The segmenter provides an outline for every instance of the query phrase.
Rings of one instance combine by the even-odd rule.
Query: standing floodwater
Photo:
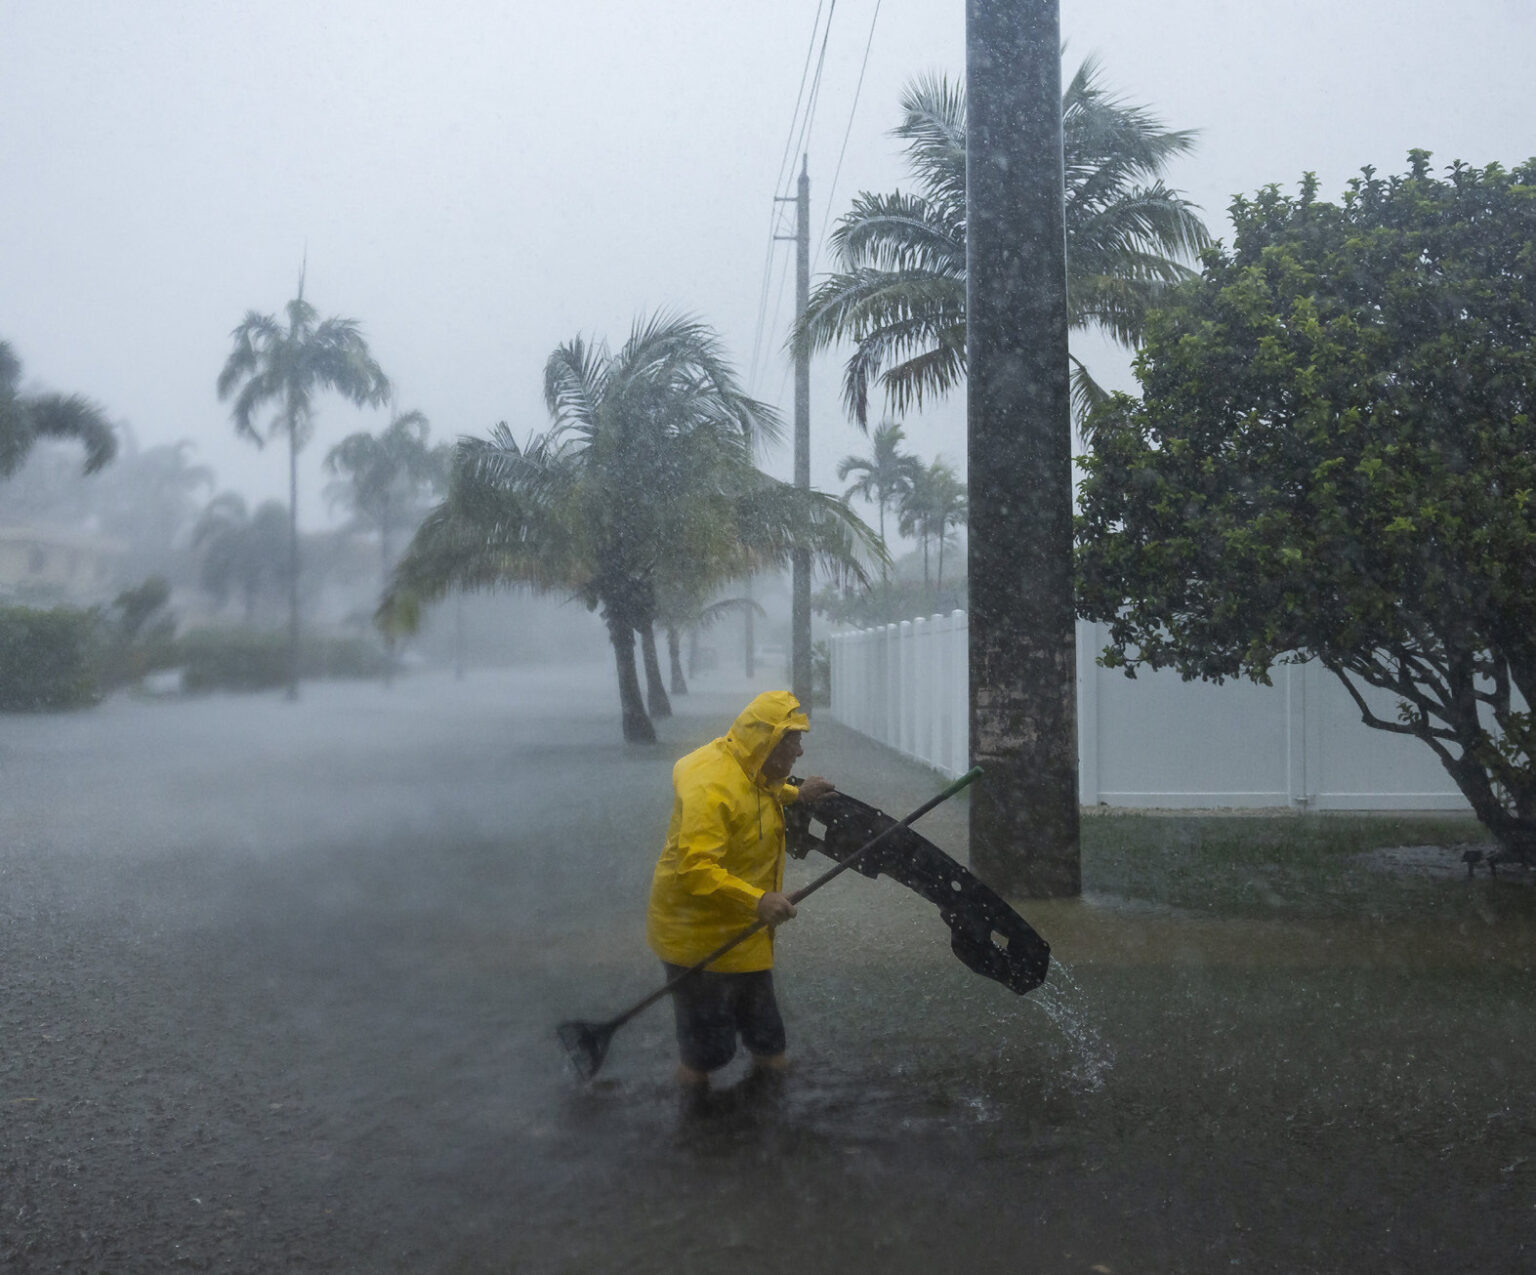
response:
[[[1515,1270],[1532,1264],[1536,891],[1515,882],[1413,878],[1363,868],[1321,906],[1272,873],[1262,894],[1220,883],[1171,907],[1157,894],[1187,863],[1119,865],[1088,845],[1085,900],[1019,905],[1059,958],[1045,987],[1021,999],[956,962],[934,908],[898,886],[849,874],[818,894],[780,935],[783,1005],[797,1066],[782,1087],[754,1088],[737,1062],[707,1104],[685,1110],[672,1087],[671,1013],[659,1005],[623,1030],[596,1084],[575,1083],[552,1031],[563,1018],[604,1016],[646,994],[657,974],[642,937],[646,890],[669,809],[671,761],[727,724],[741,697],[737,686],[690,696],[655,749],[620,746],[602,669],[589,676],[510,673],[310,687],[297,707],[267,696],[154,703],[117,699],[83,715],[0,718],[0,958],[1,1268],[24,1270],[747,1272]],[[934,779],[819,717],[807,742],[807,763],[882,809],[908,810],[935,790]],[[952,854],[963,847],[964,802],[921,826]],[[814,858],[790,867],[791,887],[820,870]]]

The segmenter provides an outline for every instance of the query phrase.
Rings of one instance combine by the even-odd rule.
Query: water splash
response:
[[[1108,1074],[1115,1066],[1116,1052],[1091,1020],[1087,995],[1063,962],[1054,958],[1046,982],[1027,999],[1029,1003],[1039,1008],[1063,1035],[1074,1057],[1074,1065],[1067,1074],[1071,1083],[1095,1092],[1103,1089]]]

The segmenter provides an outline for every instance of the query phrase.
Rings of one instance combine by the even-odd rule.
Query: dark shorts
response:
[[[786,1045],[785,1030],[775,998],[771,969],[746,973],[701,972],[672,990],[677,1039],[682,1063],[695,1071],[708,1072],[724,1066],[735,1055],[737,1035],[752,1055],[770,1057],[784,1053]],[[676,978],[686,967],[662,963],[668,980]]]

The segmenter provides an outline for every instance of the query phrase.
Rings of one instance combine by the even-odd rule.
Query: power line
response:
[[[756,384],[771,288],[773,255],[779,206],[777,202],[771,205],[769,232],[765,252],[757,318],[747,384],[750,390]],[[806,87],[825,0],[818,0],[793,112],[788,127],[785,147],[773,186],[775,194],[781,189],[794,149],[794,139],[805,97]]]
[[[832,0],[824,32],[815,75],[813,79],[805,116],[802,126],[799,144],[796,147],[796,153],[806,154],[808,140],[818,101],[832,21],[835,14],[836,0]]]
[[[792,144],[796,123],[800,118],[800,109],[805,97],[806,80],[816,42],[816,36],[820,28],[821,15],[825,0],[819,0],[814,20],[796,99],[786,138],[786,145],[772,190],[777,194],[783,185],[791,158],[796,149]],[[830,28],[832,13],[828,12],[828,32]],[[835,11],[836,0],[832,0],[832,6]],[[825,37],[823,43],[823,57],[825,52]],[[818,63],[818,80],[820,72]]]
[[[812,271],[820,258],[832,212],[836,188],[859,102],[882,0],[876,0],[854,96],[832,180],[827,189],[824,219],[818,237],[816,250],[812,257]]]

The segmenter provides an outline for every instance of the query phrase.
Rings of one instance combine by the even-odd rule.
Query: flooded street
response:
[[[673,1090],[670,1010],[661,1004],[622,1030],[596,1083],[573,1082],[552,1030],[563,1017],[606,1018],[656,986],[660,968],[643,947],[644,898],[670,805],[669,770],[678,755],[724,730],[747,693],[721,683],[681,700],[655,749],[620,744],[609,669],[422,675],[396,684],[310,684],[296,707],[269,696],[157,702],[119,698],[79,715],[0,718],[0,1121],[0,1267],[19,1271],[834,1272],[1516,1271],[1536,1262],[1536,890],[1517,881],[1380,879],[1369,890],[1390,905],[1359,916],[1297,906],[1267,914],[1199,912],[1103,887],[1114,874],[1085,853],[1085,900],[1021,906],[1061,961],[1043,990],[1022,1000],[956,962],[934,909],[895,885],[848,875],[810,901],[779,941],[779,986],[796,1067],[780,1090],[753,1092],[738,1061],[705,1111],[684,1111]],[[940,780],[819,719],[803,767],[898,815],[938,790]],[[921,825],[932,840],[963,859],[965,803],[956,800]],[[816,858],[791,866],[791,887],[823,870]]]

